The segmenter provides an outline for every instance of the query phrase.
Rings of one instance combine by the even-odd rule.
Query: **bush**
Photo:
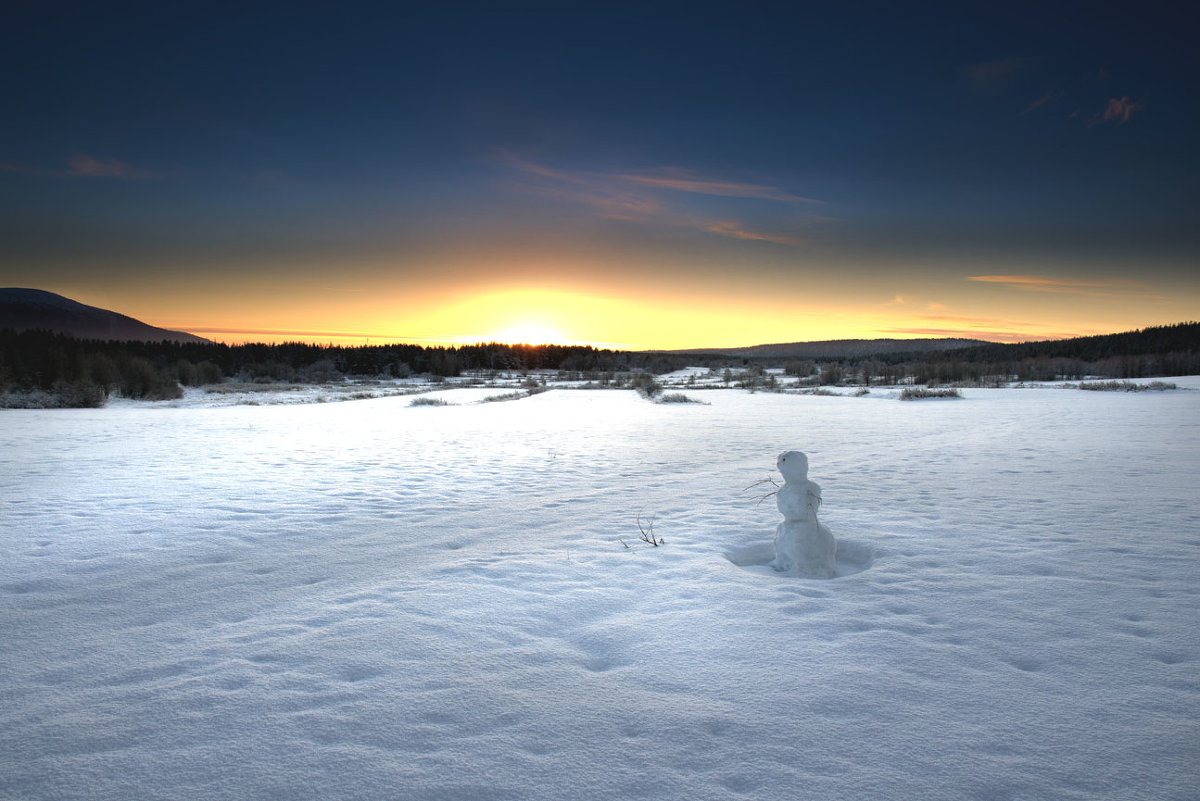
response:
[[[1178,388],[1174,383],[1157,381],[1150,382],[1146,384],[1138,384],[1129,380],[1119,381],[1114,380],[1105,382],[1081,382],[1077,387],[1082,390],[1093,391],[1124,391],[1128,392],[1173,390]]]
[[[840,383],[844,377],[844,372],[839,364],[827,364],[821,368],[820,375],[820,385],[835,385]]]
[[[644,397],[649,399],[655,397],[662,392],[663,387],[657,381],[651,373],[640,372],[633,375],[630,381],[630,386],[635,389]]]
[[[57,398],[59,406],[63,408],[99,408],[104,406],[107,400],[107,393],[97,384],[57,382],[53,388],[53,393]]]
[[[438,398],[420,397],[412,400],[409,404],[410,407],[427,406],[448,406],[450,405],[446,400]]]
[[[157,400],[176,399],[182,397],[182,390],[174,378],[166,375],[147,360],[140,357],[126,357],[119,362],[119,389],[124,397],[132,399]]]
[[[960,398],[962,397],[958,389],[954,388],[940,389],[934,389],[915,387],[902,390],[899,397],[900,400],[910,400],[936,398]]]
[[[223,382],[224,376],[220,367],[212,361],[206,360],[199,362],[196,366],[196,379],[199,385],[205,385],[218,384]]]
[[[661,403],[700,403],[700,402],[682,393],[669,393],[661,396],[657,401]]]
[[[308,366],[301,369],[299,373],[301,379],[308,382],[322,384],[337,382],[343,380],[343,375],[337,368],[331,359],[321,359]]]
[[[57,382],[50,391],[41,390],[19,391],[14,392],[0,391],[0,408],[13,409],[94,408],[104,407],[107,397],[102,388],[94,384]]]
[[[528,397],[527,393],[518,391],[511,392],[488,396],[483,398],[482,402],[486,403],[493,402],[499,402],[523,399],[523,398]]]

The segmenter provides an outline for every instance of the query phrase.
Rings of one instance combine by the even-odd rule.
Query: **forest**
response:
[[[706,366],[737,378],[742,386],[770,388],[768,370],[774,368],[813,384],[901,384],[998,386],[1015,381],[1076,380],[1087,377],[1118,379],[1200,374],[1200,323],[1190,322],[1116,334],[1063,340],[981,346],[927,353],[882,353],[856,358],[827,357],[801,360],[605,350],[586,346],[479,344],[450,347],[426,347],[408,344],[352,347],[291,343],[272,345],[81,340],[52,332],[0,330],[0,406],[101,407],[114,393],[126,398],[159,400],[181,397],[182,388],[234,381],[246,383],[325,383],[354,378],[397,379],[420,375],[442,378],[482,372],[564,371],[607,384],[620,374],[640,373],[661,374],[688,366]]]

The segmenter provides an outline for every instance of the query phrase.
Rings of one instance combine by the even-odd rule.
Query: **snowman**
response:
[[[836,542],[828,528],[817,521],[817,510],[821,502],[821,491],[819,486],[807,478],[808,462],[804,452],[788,451],[778,457],[777,466],[786,481],[776,494],[777,507],[785,519],[777,527],[775,542],[775,557],[770,564],[777,571],[814,578],[832,578],[836,575],[835,566]]]

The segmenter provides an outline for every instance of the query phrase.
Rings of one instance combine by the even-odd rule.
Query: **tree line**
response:
[[[999,385],[1013,381],[1164,376],[1200,374],[1200,323],[1190,322],[1118,334],[1054,341],[985,345],[946,351],[875,354],[869,357],[784,360],[778,358],[615,351],[588,346],[477,344],[452,347],[403,344],[350,347],[299,343],[227,345],[221,344],[82,340],[53,332],[0,330],[0,405],[99,406],[115,393],[127,398],[168,399],[181,396],[181,386],[200,386],[224,381],[317,383],[341,380],[345,377],[404,378],[419,374],[452,378],[465,372],[559,370],[607,383],[614,374],[639,372],[659,374],[694,365],[767,382],[767,367],[779,368],[812,384],[940,384],[967,383]]]
[[[225,381],[322,383],[354,376],[402,379],[418,373],[450,378],[468,371],[569,370],[579,372],[609,372],[632,369],[639,360],[631,355],[585,346],[479,344],[454,347],[427,347],[407,344],[351,347],[297,343],[228,345],[216,343],[192,343],[82,340],[56,332],[0,330],[0,394],[39,393],[48,405],[99,406],[113,393],[136,399],[170,399],[182,396],[181,386],[199,386]]]

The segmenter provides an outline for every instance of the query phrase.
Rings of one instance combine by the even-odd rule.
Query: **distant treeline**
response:
[[[167,399],[181,397],[181,386],[198,386],[229,380],[248,382],[330,382],[349,376],[405,378],[415,374],[449,377],[476,370],[519,371],[550,369],[599,374],[663,366],[646,357],[583,346],[481,344],[456,347],[428,347],[405,345],[350,347],[311,345],[302,343],[227,345],[222,344],[83,340],[44,331],[17,332],[0,329],[0,393],[43,393],[42,403],[53,398],[59,401],[48,405],[99,406],[114,392],[133,399]]]
[[[467,371],[510,371],[559,370],[607,384],[614,374],[638,371],[662,373],[688,366],[705,366],[724,372],[727,384],[735,377],[743,387],[766,384],[766,368],[774,367],[815,384],[979,383],[998,384],[1011,381],[1073,379],[1086,377],[1123,378],[1200,374],[1200,323],[1190,322],[1125,333],[1056,341],[991,345],[923,353],[880,353],[868,357],[791,360],[778,357],[740,357],[624,352],[581,346],[482,344],[451,347],[396,345],[353,347],[309,345],[300,343],[239,345],[83,340],[49,332],[0,330],[0,405],[98,406],[114,393],[130,398],[167,399],[181,396],[181,386],[199,386],[224,381],[321,383],[353,377],[405,378],[418,373],[451,378]]]
[[[887,373],[899,368],[905,377],[917,383],[938,383],[1078,379],[1091,376],[1111,378],[1130,378],[1200,374],[1200,322],[1187,322],[1116,334],[1012,344],[992,344],[932,353],[883,355],[857,361],[856,365],[878,363]]]

